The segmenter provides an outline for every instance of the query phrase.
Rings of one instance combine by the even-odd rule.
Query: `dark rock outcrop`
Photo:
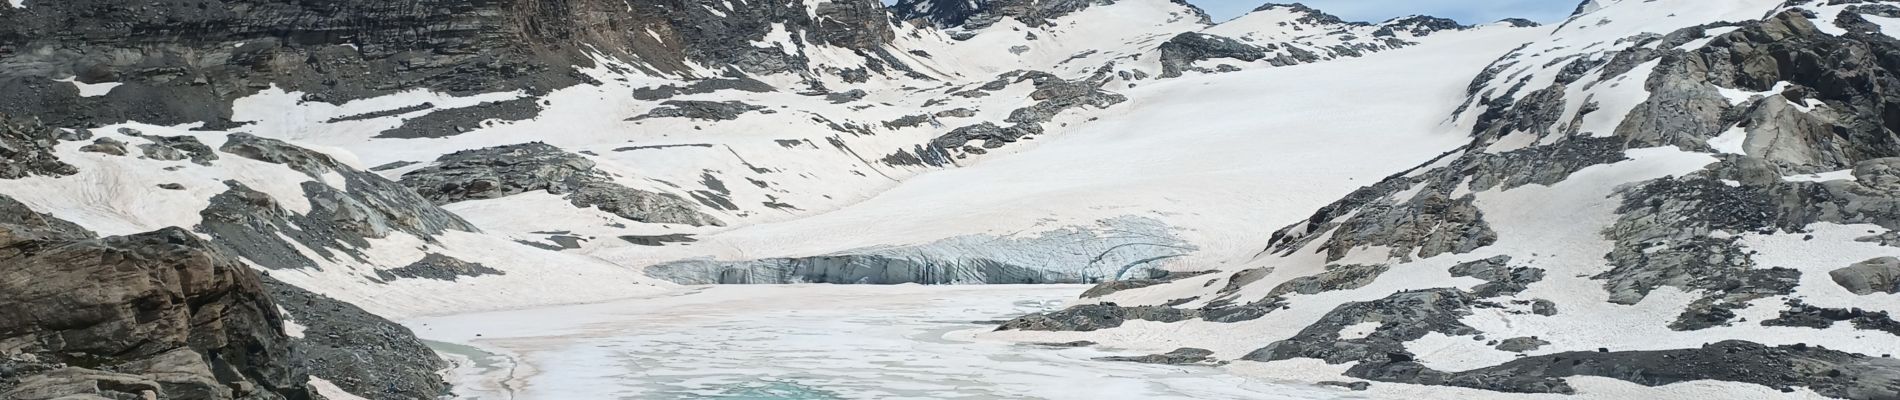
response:
[[[7,351],[5,364],[35,364],[26,368],[0,370],[0,399],[94,398],[311,399],[316,395],[305,386],[308,378],[274,305],[251,268],[189,232],[174,227],[133,235],[99,238],[75,225],[33,211],[9,198],[0,197],[0,342]]]
[[[1012,71],[981,87],[963,93],[987,93],[982,90],[999,90],[1008,85],[1028,81],[1036,86],[1029,97],[1037,103],[1013,111],[1003,122],[1011,124],[1007,127],[987,121],[954,129],[918,149],[915,157],[921,158],[925,165],[942,166],[951,165],[951,157],[961,158],[969,154],[986,154],[988,149],[999,148],[1043,132],[1042,124],[1049,121],[1061,112],[1083,107],[1106,108],[1126,101],[1127,97],[1100,89],[1101,81],[1092,79],[1068,80],[1041,71]],[[981,140],[980,147],[968,143]]]
[[[1200,364],[1213,362],[1211,350],[1184,347],[1166,353],[1137,356],[1116,356],[1098,357],[1094,359],[1100,361],[1131,362],[1152,364],[1179,365]]]
[[[12,117],[0,112],[0,179],[14,179],[32,176],[63,176],[77,173],[77,169],[71,165],[60,161],[52,149],[58,142],[58,134],[56,129],[39,124],[36,120]],[[124,154],[122,147],[118,154]]]
[[[1900,293],[1900,258],[1890,257],[1881,257],[1860,262],[1849,266],[1834,270],[1829,273],[1832,280],[1854,294],[1863,295],[1878,293]]]
[[[1268,296],[1280,296],[1288,294],[1315,294],[1331,291],[1356,289],[1368,285],[1390,268],[1386,265],[1335,265],[1327,266],[1326,271],[1315,275],[1295,278],[1282,283],[1270,291]]]
[[[565,196],[576,207],[595,207],[623,218],[640,222],[722,226],[721,222],[699,211],[693,203],[675,195],[637,190],[614,183],[608,175],[595,169],[593,161],[549,145],[537,142],[461,151],[442,156],[433,165],[403,174],[401,183],[435,204],[441,205],[470,200],[499,198],[530,191],[544,191]]]
[[[1542,346],[1551,344],[1550,342],[1542,340],[1536,337],[1517,337],[1503,340],[1495,346],[1496,350],[1523,353],[1536,350]]]
[[[1016,330],[1031,331],[1090,331],[1118,327],[1128,320],[1143,320],[1159,322],[1176,322],[1197,317],[1196,311],[1152,306],[1123,307],[1112,303],[1097,304],[1081,305],[1054,312],[1033,314],[1013,319],[998,327],[998,331]]]
[[[815,68],[800,48],[813,45],[833,46],[861,56],[872,73],[903,75],[910,71],[882,45],[895,38],[895,25],[880,3],[864,0],[825,2],[808,11],[804,3],[736,2],[716,8],[679,3],[588,0],[551,3],[523,0],[464,2],[436,0],[305,2],[277,0],[176,2],[79,0],[0,8],[0,65],[10,66],[0,73],[0,113],[41,116],[49,125],[71,127],[128,120],[167,125],[205,121],[210,129],[232,127],[230,101],[273,86],[307,94],[305,99],[338,103],[424,87],[457,95],[520,90],[532,96],[594,80],[577,69],[596,66],[593,55],[641,61],[630,67],[652,75],[690,77],[697,72],[688,65],[728,65],[747,73],[839,73]],[[775,28],[807,33],[792,40],[793,53],[750,45],[767,37]],[[123,83],[102,96],[83,97],[67,78],[86,83]],[[433,121],[436,127],[470,126],[487,115],[460,115],[453,121]],[[422,127],[392,137],[424,137],[453,131]]]
[[[1242,359],[1257,361],[1275,361],[1296,358],[1311,358],[1324,360],[1329,363],[1362,362],[1387,362],[1409,360],[1414,356],[1404,348],[1404,343],[1420,338],[1433,331],[1450,336],[1467,336],[1480,332],[1458,320],[1470,314],[1472,306],[1484,300],[1465,292],[1453,289],[1429,289],[1396,293],[1379,300],[1343,304],[1297,334],[1292,338],[1275,342],[1248,354]],[[1347,327],[1368,322],[1382,325],[1363,338],[1344,338],[1340,335]]]
[[[308,175],[312,180],[301,185],[310,207],[310,211],[300,214],[284,208],[279,200],[235,181],[226,181],[229,190],[211,198],[211,206],[200,212],[203,221],[194,229],[216,238],[216,244],[269,269],[318,268],[317,262],[305,256],[299,247],[306,249],[325,259],[336,260],[340,253],[359,261],[365,260],[361,250],[370,246],[369,240],[400,232],[427,239],[449,230],[477,231],[473,225],[455,215],[432,204],[411,190],[375,174],[354,169],[325,154],[294,146],[281,141],[240,133],[229,135],[219,150],[227,154],[282,165]],[[342,188],[327,183],[325,176],[342,176]]]
[[[743,113],[766,109],[762,106],[752,105],[736,101],[668,100],[661,103],[662,107],[657,107],[647,113],[631,118],[631,120],[640,120],[654,118],[683,118],[713,121],[723,121],[737,119]]]
[[[119,140],[107,137],[100,137],[95,139],[92,143],[80,147],[78,151],[97,153],[115,156],[123,156],[127,154],[126,143]]]
[[[264,287],[293,323],[302,327],[301,337],[293,339],[311,375],[327,380],[350,393],[377,399],[433,399],[448,394],[448,385],[437,372],[449,367],[407,328],[346,303],[266,277]]]
[[[505,272],[477,263],[466,262],[449,256],[436,253],[429,253],[421,259],[403,267],[377,271],[378,277],[385,281],[392,281],[398,279],[431,279],[449,281],[455,281],[462,277],[473,277],[487,275],[505,275]]]
[[[1183,71],[1206,71],[1193,66],[1194,62],[1226,58],[1249,62],[1256,61],[1266,57],[1267,53],[1265,49],[1225,37],[1195,32],[1185,32],[1172,37],[1158,47],[1159,59],[1163,69],[1159,77],[1166,78],[1182,76]]]
[[[1451,19],[1420,15],[1401,18],[1388,21],[1382,24],[1381,28],[1372,34],[1377,37],[1392,37],[1399,33],[1405,33],[1411,36],[1420,37],[1427,36],[1437,32],[1470,28]],[[1531,26],[1537,26],[1533,22]]]
[[[1031,27],[1054,25],[1054,20],[1089,7],[1114,4],[1114,0],[1073,0],[1051,1],[1016,0],[952,1],[928,0],[900,0],[891,6],[891,11],[899,20],[922,19],[945,28],[959,28],[973,30],[989,27],[1005,18],[1013,18]],[[1186,8],[1186,14],[1177,17],[1194,19],[1203,24],[1211,24],[1210,18],[1198,8],[1182,0],[1172,1]]]
[[[1860,355],[1804,345],[1767,346],[1745,341],[1721,341],[1698,348],[1648,351],[1592,352],[1569,352],[1520,358],[1500,365],[1459,372],[1436,371],[1410,360],[1360,364],[1348,370],[1347,375],[1378,381],[1464,387],[1514,393],[1551,393],[1572,394],[1576,392],[1563,378],[1577,376],[1600,376],[1648,386],[1658,386],[1694,380],[1712,380],[1752,383],[1777,388],[1805,387],[1826,396],[1849,399],[1889,399],[1900,393],[1900,360]]]

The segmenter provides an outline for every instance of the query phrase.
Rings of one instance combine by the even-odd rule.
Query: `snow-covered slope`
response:
[[[357,168],[355,161],[248,134],[135,124],[123,124],[67,133],[71,139],[49,149],[52,156],[71,166],[74,173],[20,177],[0,185],[0,194],[102,234],[123,235],[181,226],[207,236],[271,276],[394,317],[462,310],[601,300],[666,290],[671,285],[641,275],[638,271],[592,258],[549,251],[484,233],[455,215],[440,209],[393,182]]]
[[[633,265],[687,255],[739,260],[875,254],[878,247],[897,246],[942,257],[983,259],[1085,274],[1090,280],[1146,276],[1143,270],[1101,260],[1147,260],[1156,269],[1203,268],[1252,255],[1272,227],[1259,221],[1289,220],[1392,171],[1425,161],[1467,141],[1463,134],[1438,125],[1462,97],[1467,80],[1433,71],[1481,69],[1486,61],[1537,34],[1535,30],[1488,28],[1444,33],[1439,43],[1361,59],[1168,80],[1122,92],[1131,98],[1125,107],[1143,112],[1091,117],[1065,129],[1075,133],[1052,137],[1030,149],[963,168],[920,175],[866,201],[838,210],[795,220],[757,225],[706,236],[686,247],[615,249],[594,254]],[[1065,238],[1079,245],[1060,245],[1030,240],[1070,226],[1094,226],[1111,233]],[[987,245],[962,247],[955,243],[974,235]],[[1440,99],[1441,107],[1419,107],[1419,99]],[[1310,113],[1325,110],[1330,118],[1316,121]],[[1080,244],[1105,243],[1100,250]]]
[[[1894,5],[1822,2],[1591,1],[1547,35],[1501,56],[1470,82],[1464,99],[1442,121],[1470,142],[1353,192],[1273,233],[1244,263],[1194,266],[1216,271],[1102,285],[1071,310],[1013,320],[1000,337],[1040,341],[1085,340],[1164,353],[1178,347],[1206,348],[1235,370],[1282,378],[1372,381],[1372,395],[1473,396],[1483,392],[1572,393],[1606,398],[1683,396],[1891,398],[1900,392],[1900,363],[1885,357],[1900,349],[1890,312],[1900,309],[1889,275],[1895,263],[1895,170],[1900,144],[1883,113],[1897,41],[1881,31]]]

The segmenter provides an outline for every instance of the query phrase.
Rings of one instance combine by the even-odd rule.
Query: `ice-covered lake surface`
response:
[[[1212,367],[1155,365],[1096,361],[1094,357],[1129,354],[1094,348],[1059,348],[985,340],[981,335],[1001,319],[1060,307],[1086,287],[1071,285],[920,286],[822,285],[744,286],[700,286],[669,295],[594,304],[431,317],[404,321],[456,364],[450,378],[460,399],[1135,399],[1339,398],[1350,395],[1337,389],[1240,377]]]

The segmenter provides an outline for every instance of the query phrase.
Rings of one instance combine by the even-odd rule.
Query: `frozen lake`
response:
[[[458,398],[477,399],[1137,399],[1336,398],[1350,394],[1331,388],[1266,382],[1231,375],[1212,367],[1155,365],[1094,361],[1093,357],[1128,354],[1089,348],[1057,348],[982,340],[977,334],[993,328],[991,321],[1060,307],[1087,287],[1074,285],[958,286],[787,285],[694,287],[671,295],[594,304],[420,318],[404,322],[458,364],[451,377]]]

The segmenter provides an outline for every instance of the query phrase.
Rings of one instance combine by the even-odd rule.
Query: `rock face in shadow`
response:
[[[305,385],[309,379],[275,306],[252,269],[198,237],[177,227],[133,235],[99,238],[73,224],[37,213],[10,198],[0,196],[0,352],[14,368],[0,370],[0,398],[27,400],[65,398],[308,399],[315,396]]]
[[[287,315],[290,322],[301,327],[301,336],[293,340],[310,375],[326,379],[347,392],[373,398],[402,399],[431,399],[449,395],[449,386],[437,372],[450,366],[415,336],[410,329],[349,304],[284,283],[266,276],[262,281],[266,290]]]
[[[62,176],[78,173],[72,165],[60,161],[53,153],[52,147],[58,143],[60,135],[56,129],[42,125],[33,119],[11,117],[0,111],[0,179],[14,179],[32,176]]]
[[[611,177],[595,168],[595,162],[544,143],[537,142],[461,151],[442,156],[433,165],[404,174],[400,182],[431,202],[442,205],[471,200],[500,198],[531,191],[543,191],[564,196],[576,207],[593,207],[638,222],[723,226],[718,220],[702,212],[692,203],[676,195],[633,189],[613,182]]]
[[[802,48],[824,44],[863,59],[867,73],[903,75],[911,70],[883,45],[896,38],[895,26],[881,4],[867,0],[852,0],[821,3],[735,2],[715,8],[677,2],[589,0],[549,2],[531,0],[463,1],[431,0],[366,1],[208,0],[173,1],[74,0],[37,2],[27,7],[0,7],[0,97],[0,113],[42,116],[50,125],[76,127],[129,120],[168,125],[205,121],[210,129],[233,127],[230,101],[272,87],[306,94],[304,99],[336,103],[423,88],[455,94],[521,91],[532,96],[594,80],[577,69],[596,66],[593,54],[640,62],[630,67],[651,75],[692,77],[698,73],[691,65],[728,65],[747,73],[839,74],[836,68],[815,66]],[[532,104],[508,104],[480,115],[464,113],[384,133],[388,137],[436,137],[506,112],[508,119],[525,119],[541,111]],[[788,44],[794,51],[755,47],[775,29],[806,33]],[[102,96],[82,96],[66,78],[89,84],[122,83]]]

